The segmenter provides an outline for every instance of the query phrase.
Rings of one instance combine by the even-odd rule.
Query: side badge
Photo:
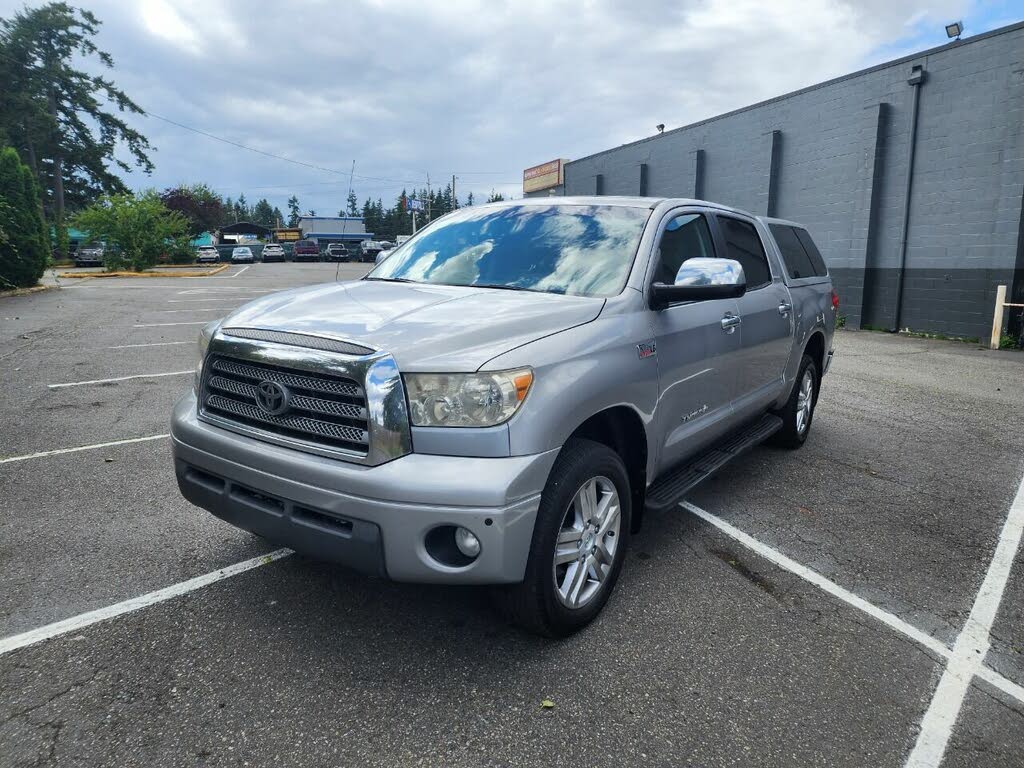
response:
[[[656,347],[656,343],[652,341],[649,343],[641,343],[637,344],[638,354],[639,359],[644,359],[656,356],[657,352]]]

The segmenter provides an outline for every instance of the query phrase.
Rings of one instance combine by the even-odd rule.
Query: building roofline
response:
[[[362,220],[363,216],[299,216],[297,220],[348,220],[352,221],[357,220]]]
[[[745,106],[660,133],[593,153],[565,163],[566,167],[585,160],[589,160],[602,155],[663,138],[669,135],[699,127],[726,118],[762,107],[786,99],[858,77],[953,49],[969,45],[975,42],[1024,29],[1024,20],[972,36],[964,40],[956,40],[866,68]]]

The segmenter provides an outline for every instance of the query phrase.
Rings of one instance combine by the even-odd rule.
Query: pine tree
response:
[[[298,221],[300,214],[300,207],[298,199],[294,194],[287,200],[287,205],[289,212],[288,222],[287,226],[290,228],[294,228],[298,226]]]
[[[0,239],[0,289],[34,286],[42,275],[48,260],[48,239],[45,232],[41,211],[40,194],[31,169],[22,163],[15,149],[8,147],[0,151],[0,232],[4,233]]]
[[[143,114],[143,110],[105,76],[76,69],[74,65],[84,60],[110,70],[113,66],[112,57],[93,43],[101,22],[91,13],[60,2],[52,2],[37,8],[25,8],[0,22],[0,132],[6,135],[30,166],[41,187],[46,190],[45,202],[56,226],[58,244],[67,242],[63,232],[65,208],[76,209],[103,193],[126,192],[125,184],[111,170],[112,166],[128,173],[136,165],[148,173],[154,168],[147,154],[151,147],[144,136],[129,126],[117,113]]]
[[[273,209],[274,228],[281,228],[284,224],[284,217],[280,209],[276,205]]]
[[[347,197],[347,215],[352,216],[359,216],[358,201],[355,192],[350,190]],[[338,214],[342,216],[346,214]]]

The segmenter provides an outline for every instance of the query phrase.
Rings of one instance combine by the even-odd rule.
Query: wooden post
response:
[[[998,285],[997,288],[990,344],[990,349],[999,349],[1002,332],[1003,323],[1004,307],[1006,300],[1007,285]]]

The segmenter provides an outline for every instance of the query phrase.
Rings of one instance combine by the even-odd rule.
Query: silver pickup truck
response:
[[[741,451],[768,439],[794,449],[807,439],[822,376],[829,368],[838,302],[819,250],[801,226],[697,200],[597,197],[532,199],[463,208],[436,221],[395,250],[362,280],[311,286],[268,295],[203,328],[194,387],[175,407],[172,422],[174,460],[180,490],[189,501],[276,544],[368,573],[401,581],[490,585],[511,620],[551,637],[569,634],[590,622],[605,604],[621,571],[628,540],[648,510],[671,510],[690,489]]]

